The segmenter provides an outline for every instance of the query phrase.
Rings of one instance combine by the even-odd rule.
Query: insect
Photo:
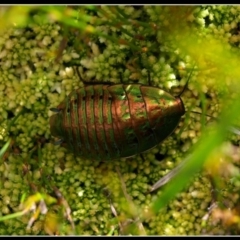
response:
[[[135,83],[133,84],[105,84],[89,85],[74,91],[56,108],[51,110],[57,113],[50,117],[50,130],[52,135],[59,138],[58,143],[69,149],[75,154],[90,159],[97,160],[109,160],[121,158],[127,158],[144,152],[156,146],[173,132],[185,111],[184,105],[180,97],[181,94],[177,97],[172,96],[171,94],[157,87],[147,86]]]

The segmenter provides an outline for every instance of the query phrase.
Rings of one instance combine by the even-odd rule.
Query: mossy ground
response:
[[[100,8],[77,7],[73,8],[41,8],[13,7],[1,9],[1,17],[8,17],[10,27],[1,30],[0,42],[0,142],[2,147],[11,137],[11,146],[2,159],[0,166],[0,199],[1,215],[7,215],[19,211],[20,199],[26,193],[27,199],[37,193],[52,194],[52,188],[57,187],[71,209],[71,216],[75,225],[75,232],[72,231],[71,225],[64,215],[65,208],[60,203],[47,206],[48,212],[39,216],[29,229],[26,229],[32,214],[26,214],[20,218],[10,219],[0,223],[0,235],[50,234],[113,235],[181,235],[218,234],[239,234],[239,153],[239,136],[231,134],[206,161],[204,170],[191,178],[189,173],[189,184],[159,211],[152,213],[151,204],[160,197],[164,189],[149,193],[150,187],[191,153],[193,146],[197,146],[199,137],[214,120],[203,114],[217,117],[230,98],[234,98],[238,91],[229,76],[231,69],[219,68],[223,63],[213,55],[211,41],[217,41],[224,45],[232,54],[239,54],[239,45],[238,30],[240,10],[237,6],[172,7],[156,6],[133,7],[129,6],[113,7],[104,6]],[[119,72],[126,83],[137,80],[139,83],[148,84],[148,71],[153,85],[162,88],[177,96],[185,85],[191,71],[195,67],[187,88],[181,96],[187,111],[175,132],[161,144],[140,156],[109,162],[92,161],[75,156],[67,150],[52,143],[49,126],[50,108],[55,107],[73,90],[84,86],[76,71],[77,67],[83,80],[98,82],[109,81],[116,83],[120,82]],[[212,185],[210,179],[214,180],[216,201],[219,206],[209,213],[209,208],[213,202]],[[11,15],[20,11],[26,11],[26,19],[12,20]],[[193,48],[206,40],[210,42],[207,49]],[[12,119],[22,110],[17,120],[9,127]],[[189,36],[184,43],[180,35]],[[198,42],[191,41],[192,32]],[[191,110],[204,113],[200,114],[189,113]],[[31,205],[37,207],[32,199]]]

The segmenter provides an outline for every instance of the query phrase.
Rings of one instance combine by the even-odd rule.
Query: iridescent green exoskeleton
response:
[[[138,84],[118,84],[110,85],[98,84],[84,87],[74,91],[55,109],[56,114],[50,117],[50,129],[52,135],[61,139],[63,145],[77,155],[90,159],[97,160],[108,160],[120,158],[126,158],[146,151],[152,148],[158,144],[171,134],[177,126],[181,117],[185,112],[184,105],[180,97],[175,97],[160,88]]]

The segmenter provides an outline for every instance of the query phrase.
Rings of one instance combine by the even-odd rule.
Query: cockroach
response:
[[[75,154],[89,159],[102,161],[123,158],[127,158],[144,152],[154,147],[169,136],[175,130],[181,118],[185,113],[185,108],[181,96],[186,88],[193,71],[193,68],[181,93],[176,98],[161,88],[137,84],[99,84],[87,86],[74,91],[56,108],[50,109],[57,114],[51,115],[50,122],[50,130],[52,135],[59,138],[54,144],[60,144],[69,149]],[[179,173],[188,160],[188,158],[158,181],[151,187],[150,192],[154,191],[166,184]],[[240,136],[240,129],[234,126],[229,126],[229,131]],[[200,112],[191,111],[192,113],[201,114]],[[207,116],[217,120],[216,118],[205,114]]]
[[[180,96],[184,91],[192,73],[191,72],[186,84],[179,96],[175,97],[163,89],[156,87],[143,85],[135,83],[131,84],[95,84],[86,86],[71,92],[63,102],[59,104],[57,108],[50,109],[57,113],[50,117],[50,128],[51,134],[59,139],[57,143],[67,148],[77,155],[94,160],[110,160],[122,158],[127,158],[144,152],[156,146],[170,135],[178,125],[181,118],[185,113],[185,108]]]

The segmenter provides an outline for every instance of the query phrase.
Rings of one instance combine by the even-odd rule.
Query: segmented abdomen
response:
[[[76,154],[91,159],[108,160],[123,157],[128,157],[145,151],[153,147],[170,134],[177,124],[180,118],[178,117],[168,123],[168,113],[169,109],[166,103],[168,100],[172,103],[176,103],[176,99],[172,96],[164,91],[157,88],[133,84],[126,85],[122,84],[110,85],[104,85],[92,85],[81,88],[71,93],[57,108],[61,110],[50,123],[52,133],[56,130],[64,141],[69,149]],[[164,130],[163,126],[171,128],[166,131]],[[162,128],[162,134],[157,130]],[[178,101],[175,105],[179,105]],[[56,122],[57,126],[53,126]]]

